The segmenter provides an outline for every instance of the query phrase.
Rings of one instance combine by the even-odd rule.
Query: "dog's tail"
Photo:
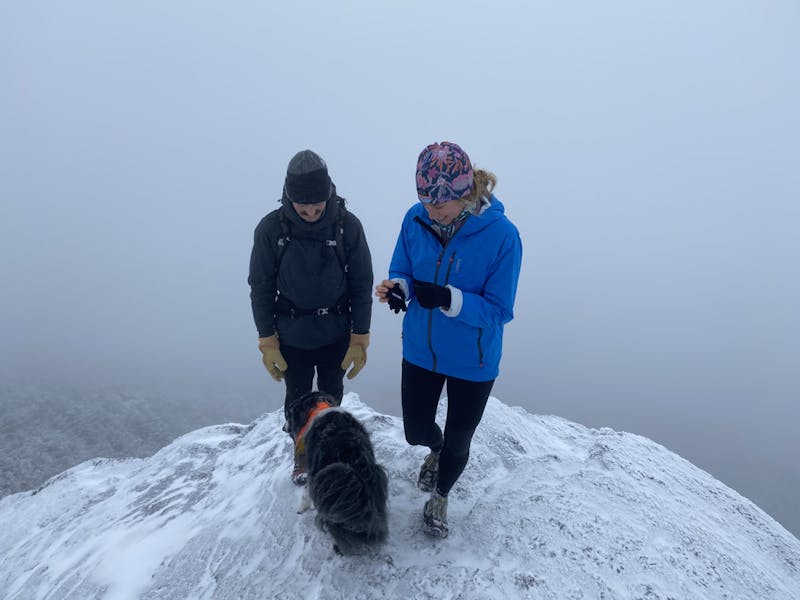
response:
[[[318,522],[330,532],[340,550],[346,553],[366,544],[377,544],[385,541],[388,534],[387,516],[388,478],[382,466],[373,463],[356,472],[350,465],[343,463],[334,463],[325,467],[314,475],[309,482],[311,495],[318,513]]]

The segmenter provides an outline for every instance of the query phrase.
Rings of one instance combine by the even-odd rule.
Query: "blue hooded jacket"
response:
[[[479,215],[471,215],[445,246],[429,227],[432,223],[423,205],[417,203],[406,212],[390,266],[390,279],[405,279],[409,303],[403,322],[403,357],[412,364],[439,373],[471,381],[487,381],[497,378],[502,350],[503,326],[513,318],[513,308],[521,266],[522,248],[518,230],[505,216],[503,204],[492,195],[490,206]],[[453,300],[450,309],[426,309],[414,300],[413,279],[450,286]]]

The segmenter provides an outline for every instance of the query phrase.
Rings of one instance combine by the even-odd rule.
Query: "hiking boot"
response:
[[[425,492],[432,492],[437,482],[439,465],[439,454],[437,453],[431,452],[425,459],[421,467],[417,484],[418,488]]]
[[[429,500],[424,504],[423,519],[424,525],[423,529],[424,533],[433,537],[444,538],[448,536],[449,530],[447,520],[447,496],[443,496],[434,490]]]

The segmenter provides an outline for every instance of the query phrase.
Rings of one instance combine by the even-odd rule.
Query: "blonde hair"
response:
[[[488,171],[480,169],[474,169],[473,178],[473,185],[471,190],[466,196],[462,198],[462,202],[466,205],[477,205],[481,198],[490,198],[497,182],[497,177],[492,173]]]

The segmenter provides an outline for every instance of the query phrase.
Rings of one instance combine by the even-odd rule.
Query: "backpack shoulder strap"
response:
[[[346,274],[348,271],[347,253],[344,239],[344,221],[347,210],[345,205],[346,203],[345,198],[337,197],[337,202],[339,209],[339,213],[335,227],[335,237],[334,235],[336,253],[343,270]]]
[[[286,245],[291,240],[290,233],[291,231],[290,224],[282,209],[278,213],[278,217],[281,229],[281,234],[277,241],[276,258],[275,260],[274,271],[276,275],[279,270],[280,264],[284,254]]]

